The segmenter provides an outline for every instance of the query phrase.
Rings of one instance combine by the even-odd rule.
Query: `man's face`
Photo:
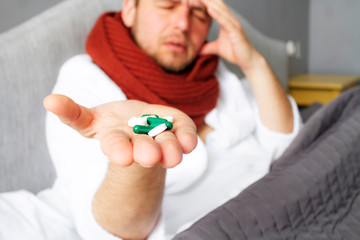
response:
[[[194,61],[206,39],[211,21],[204,5],[198,0],[140,0],[137,7],[132,28],[132,34],[135,41],[138,45],[141,48],[161,66],[166,70],[172,72],[178,72],[184,69]]]

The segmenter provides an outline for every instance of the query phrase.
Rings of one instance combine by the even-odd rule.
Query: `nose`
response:
[[[189,30],[190,26],[190,10],[188,6],[182,6],[182,7],[178,9],[179,10],[175,13],[175,17],[174,19],[176,28],[177,28],[183,32],[187,32]]]

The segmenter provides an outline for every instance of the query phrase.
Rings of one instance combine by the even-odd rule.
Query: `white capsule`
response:
[[[147,124],[147,117],[133,117],[128,120],[128,124],[130,127],[134,127],[135,125],[146,126]]]
[[[167,121],[172,123],[174,120],[175,119],[171,116],[166,116],[168,117],[164,117],[162,118],[167,120]]]
[[[167,128],[166,124],[161,124],[155,127],[151,130],[148,133],[149,136],[154,137],[159,134],[165,131]]]

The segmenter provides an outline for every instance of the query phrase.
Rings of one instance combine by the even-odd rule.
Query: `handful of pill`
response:
[[[173,126],[172,121],[173,123],[173,118],[171,117],[167,117],[161,118],[160,119],[158,115],[150,114],[146,114],[139,117],[133,117],[129,119],[128,124],[131,127],[133,127],[133,132],[139,134],[147,134],[152,137],[154,137],[159,134],[166,130],[171,130]]]

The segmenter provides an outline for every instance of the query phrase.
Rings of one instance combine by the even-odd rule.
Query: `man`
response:
[[[92,59],[85,60],[82,56],[65,64],[54,92],[70,96],[78,103],[62,95],[50,95],[44,101],[45,108],[54,113],[65,123],[87,138],[97,138],[106,157],[104,161],[98,152],[99,146],[91,140],[80,137],[59,123],[53,116],[49,115],[48,128],[49,147],[58,175],[54,188],[67,200],[78,232],[84,238],[111,238],[116,236],[125,239],[160,239],[174,234],[245,187],[235,180],[242,175],[238,172],[231,173],[233,169],[241,169],[247,157],[258,174],[241,181],[248,184],[265,174],[273,156],[278,156],[296,134],[299,128],[299,120],[294,103],[291,103],[263,56],[253,47],[246,37],[239,22],[231,13],[222,0],[124,0],[122,14],[103,15],[88,38],[87,50]],[[147,113],[174,117],[174,128],[152,138],[146,135],[134,134],[127,124],[129,118]],[[217,59],[213,55],[218,56],[240,67],[249,81],[256,105],[255,109],[239,81],[228,80],[234,77],[220,64],[217,69]],[[220,24],[220,34],[215,42],[205,42],[212,18]],[[129,29],[129,35],[136,48],[124,44],[118,34],[120,25],[124,25],[122,36]],[[201,94],[192,93],[193,102],[186,102],[192,89],[201,84]],[[266,147],[261,136],[266,136],[275,142],[274,147]],[[145,82],[151,74],[164,78],[163,82],[153,83],[154,79]],[[158,69],[142,55],[142,51],[163,70]],[[193,76],[207,76],[201,81],[187,79]],[[217,145],[221,150],[217,151],[212,142],[219,144],[224,136],[224,146]],[[184,154],[194,151],[189,159],[182,160]],[[211,159],[225,157],[222,163]],[[107,78],[113,82],[106,83],[98,80]],[[166,82],[174,80],[174,89]],[[105,48],[102,41],[112,42]],[[233,113],[225,113],[230,109],[238,109]],[[224,119],[234,115],[234,121]],[[144,87],[145,93],[135,92]],[[193,169],[196,174],[186,176]],[[229,108],[235,98],[237,103]],[[237,153],[241,151],[246,152],[245,156]],[[180,83],[178,76],[185,80]],[[160,96],[152,96],[158,91]],[[200,138],[197,147],[197,134]],[[183,84],[190,87],[182,89]],[[135,85],[129,80],[134,78]],[[216,196],[221,190],[223,195]],[[235,160],[225,161],[229,157]],[[99,93],[96,88],[103,88]],[[78,138],[74,143],[71,138]]]

